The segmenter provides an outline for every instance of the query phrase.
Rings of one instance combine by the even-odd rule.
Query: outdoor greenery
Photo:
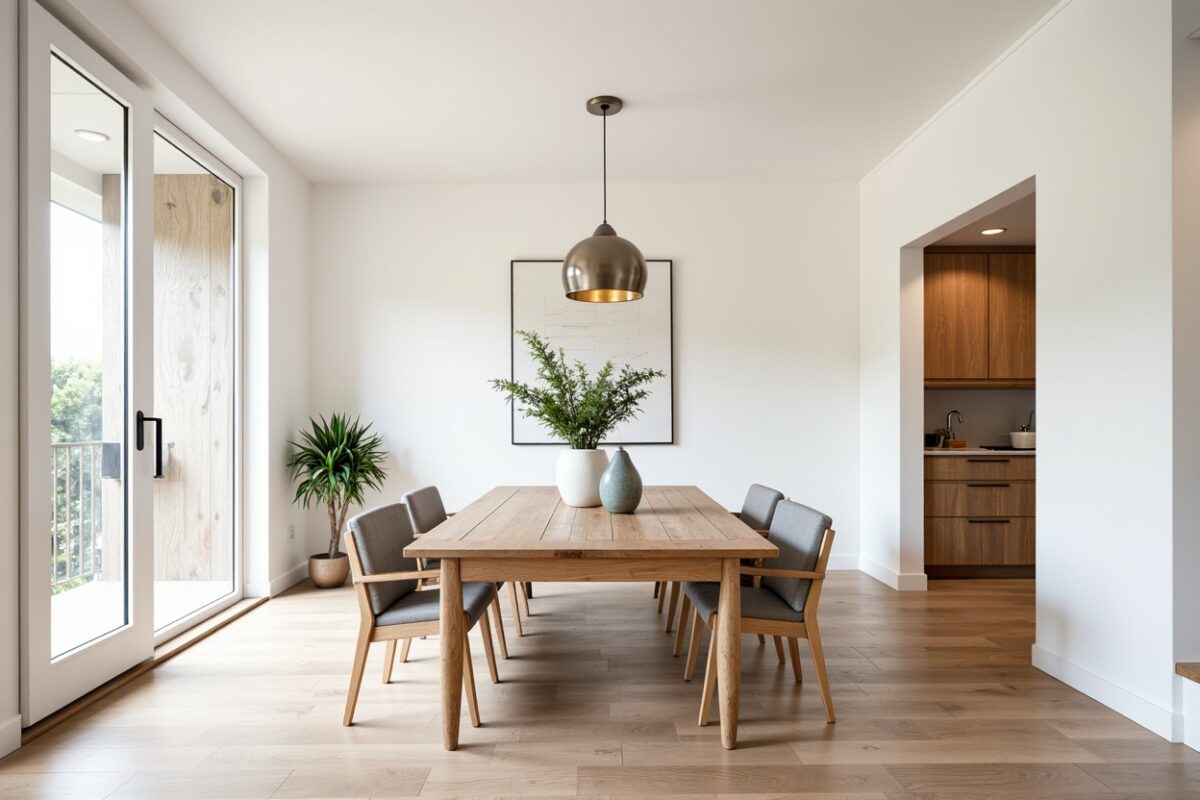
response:
[[[569,367],[562,349],[552,350],[549,341],[531,331],[518,331],[538,366],[538,381],[543,385],[533,386],[504,379],[493,379],[491,386],[522,406],[523,416],[536,420],[575,449],[594,449],[617,425],[639,414],[639,403],[650,394],[643,386],[666,374],[658,369],[633,369],[627,363],[614,379],[614,365],[609,360],[591,379],[584,364],[577,360]]]
[[[100,365],[74,360],[51,360],[51,442],[85,442],[100,441],[102,437],[102,371]]]
[[[92,457],[99,457],[98,449],[92,449],[86,457],[81,449],[73,449],[53,453],[54,497],[57,525],[53,532],[55,544],[52,563],[52,593],[57,594],[74,588],[92,579],[102,564],[102,494],[98,485],[94,485]],[[102,368],[96,364],[74,360],[51,360],[51,406],[50,411],[51,443],[99,443],[102,438]],[[70,573],[83,576],[66,580]]]
[[[329,515],[330,529],[329,558],[340,556],[339,539],[350,504],[362,504],[365,488],[380,490],[386,473],[382,466],[388,454],[382,447],[382,436],[370,433],[371,424],[362,425],[356,417],[352,422],[347,415],[333,414],[327,423],[324,417],[310,421],[310,430],[301,432],[301,443],[290,442],[293,452],[288,464],[292,480],[299,481],[293,501],[301,503],[305,509],[312,504],[325,505]]]

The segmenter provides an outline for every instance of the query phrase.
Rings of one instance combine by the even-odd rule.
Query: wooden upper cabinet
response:
[[[1036,375],[1035,363],[1036,341],[1035,318],[1035,273],[1034,254],[988,254],[988,326],[989,344],[988,377],[992,379],[1034,379]]]
[[[969,253],[965,254],[926,254],[924,287],[925,309],[924,340],[925,374],[926,380],[967,379],[986,379],[988,375],[988,255]]]
[[[952,388],[1031,388],[1035,381],[1035,255],[1031,253],[952,253],[934,252],[925,254],[925,321],[924,328],[925,376],[928,386]]]

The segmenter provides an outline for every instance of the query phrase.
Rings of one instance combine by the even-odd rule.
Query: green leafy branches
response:
[[[316,420],[310,419],[310,430],[301,432],[301,443],[289,442],[293,451],[288,463],[291,479],[298,482],[293,502],[308,508],[312,504],[323,504],[328,510],[331,529],[330,534],[329,558],[338,556],[339,535],[344,525],[349,505],[363,503],[365,488],[380,490],[386,473],[382,466],[387,456],[381,436],[370,432],[371,424],[362,425],[356,417],[352,422],[347,415],[333,414],[327,422],[323,416]]]
[[[627,364],[614,377],[614,365],[608,361],[590,380],[584,363],[577,361],[568,366],[563,349],[552,350],[549,341],[531,331],[518,331],[537,365],[538,386],[496,378],[490,382],[493,387],[521,406],[524,417],[534,419],[564,440],[574,449],[594,449],[616,426],[638,414],[640,402],[650,395],[645,385],[657,378],[665,377],[665,372],[655,369],[633,369]]]

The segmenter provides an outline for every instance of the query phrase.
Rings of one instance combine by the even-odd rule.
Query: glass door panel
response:
[[[155,196],[154,227],[154,375],[154,409],[164,418],[166,455],[163,477],[154,486],[155,532],[154,625],[157,632],[230,597],[237,591],[234,500],[235,296],[235,189],[172,140],[157,132],[154,138]]]
[[[20,485],[21,706],[24,725],[29,725],[152,655],[152,477],[157,439],[136,427],[142,410],[152,414],[152,237],[145,223],[151,216],[153,110],[143,92],[34,2],[22,3],[21,104],[19,148],[21,244],[19,264],[20,414]]]
[[[125,407],[126,342],[125,295],[126,281],[125,190],[126,108],[53,53],[50,58],[50,360],[50,439],[51,569],[48,577],[51,595],[51,655],[54,659],[128,623],[127,538],[122,456],[127,440]]]

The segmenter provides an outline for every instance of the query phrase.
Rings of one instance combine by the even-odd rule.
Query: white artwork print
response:
[[[512,261],[512,282],[513,380],[533,385],[537,378],[536,365],[515,331],[533,331],[548,339],[553,349],[563,348],[569,365],[581,360],[593,376],[607,360],[613,362],[615,374],[626,364],[636,369],[655,368],[667,374],[645,386],[650,394],[640,405],[640,414],[617,427],[603,445],[673,443],[672,309],[671,304],[672,262],[668,260],[648,260],[648,280],[642,300],[618,303],[585,303],[565,298],[561,277],[561,261]],[[524,417],[518,406],[513,415],[512,436],[513,444],[550,444],[562,442],[536,421]]]

